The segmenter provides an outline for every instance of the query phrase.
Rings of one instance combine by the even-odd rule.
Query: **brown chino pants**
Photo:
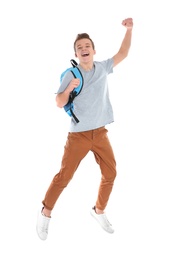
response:
[[[108,130],[104,127],[102,127],[97,129],[83,132],[72,133],[68,133],[68,137],[64,149],[64,154],[62,159],[61,168],[59,172],[54,177],[48,189],[42,202],[45,208],[52,210],[58,198],[63,190],[68,184],[72,178],[79,165],[81,161],[86,155],[89,151],[93,152],[97,163],[99,164],[101,172],[101,180],[97,200],[95,205],[99,210],[104,210],[108,202],[113,186],[116,175],[116,164],[114,154],[107,135]]]

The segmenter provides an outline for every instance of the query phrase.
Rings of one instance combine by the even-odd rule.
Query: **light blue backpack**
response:
[[[78,66],[77,62],[75,60],[71,59],[70,61],[72,65],[72,67],[68,68],[61,74],[60,79],[60,83],[61,83],[63,78],[66,73],[66,72],[71,71],[71,72],[73,75],[73,77],[78,78],[80,79],[80,83],[78,87],[77,87],[70,93],[68,102],[64,107],[65,112],[71,117],[73,117],[77,124],[79,121],[79,120],[74,113],[74,106],[73,101],[75,98],[75,97],[79,95],[82,89],[83,85],[84,82],[83,77],[81,72],[77,66]]]

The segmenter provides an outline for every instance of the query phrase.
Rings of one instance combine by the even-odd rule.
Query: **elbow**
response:
[[[63,108],[63,106],[61,104],[57,103],[56,104],[58,108]]]
[[[129,50],[125,52],[125,57],[123,58],[127,58],[129,53]]]
[[[126,57],[127,58],[129,50],[126,50],[122,52],[122,59],[123,61]]]
[[[55,101],[56,101],[57,108],[58,107],[59,108],[63,108],[63,105],[60,100],[57,94]]]
[[[56,104],[58,108],[63,108],[63,105],[59,102],[56,101]]]

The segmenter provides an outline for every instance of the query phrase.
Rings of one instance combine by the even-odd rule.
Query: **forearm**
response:
[[[128,30],[128,27],[123,40],[120,47],[118,52],[117,54],[113,56],[114,62],[114,66],[116,66],[118,64],[127,57],[131,44],[132,36],[132,28],[129,28]]]
[[[127,57],[131,44],[132,36],[132,28],[128,28],[126,32],[120,48],[119,51],[124,57]]]
[[[70,93],[80,84],[80,80],[77,78],[73,78],[70,82],[66,89],[62,92],[56,95],[56,102],[57,106],[61,108],[65,106],[68,102]]]
[[[69,88],[65,88],[67,89],[63,92],[56,95],[56,105],[60,108],[64,107],[67,103],[69,99],[69,96],[71,92]]]

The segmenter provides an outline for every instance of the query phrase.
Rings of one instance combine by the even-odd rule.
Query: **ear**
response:
[[[96,50],[94,50],[94,56],[96,54]]]
[[[77,57],[77,54],[75,52],[75,57]]]

